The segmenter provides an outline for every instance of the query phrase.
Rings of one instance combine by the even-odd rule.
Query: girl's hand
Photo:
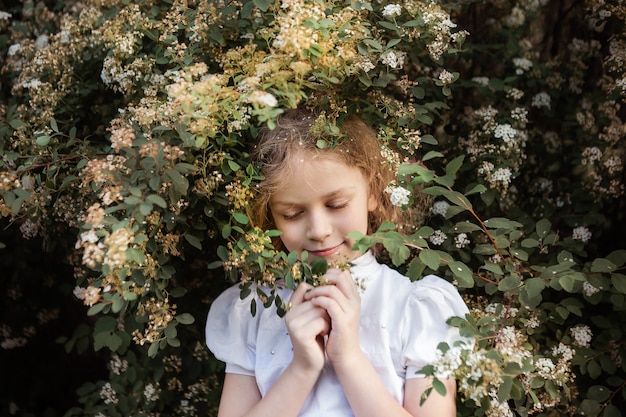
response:
[[[293,347],[293,358],[292,365],[305,372],[321,372],[325,361],[324,338],[330,330],[330,320],[328,314],[324,308],[315,305],[310,301],[305,299],[305,293],[313,288],[310,284],[302,283],[298,287],[294,292],[290,300],[290,308],[285,317],[286,324]]]
[[[358,335],[360,318],[360,296],[349,272],[338,269],[331,269],[323,276],[329,284],[317,287],[305,293],[304,299],[310,301],[314,306],[324,308],[330,317],[331,327],[326,346],[326,353],[335,367],[354,358],[354,353],[360,351],[359,339]]]

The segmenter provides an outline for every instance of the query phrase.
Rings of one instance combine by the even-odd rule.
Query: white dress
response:
[[[353,262],[351,273],[356,282],[361,284],[361,315],[359,335],[361,347],[388,390],[399,403],[403,403],[405,379],[421,377],[416,371],[435,360],[437,344],[447,341],[451,347],[456,340],[462,340],[457,329],[446,324],[447,319],[453,316],[464,317],[468,309],[455,287],[443,279],[430,275],[414,282],[387,266],[379,263],[371,253],[367,252]],[[226,372],[255,376],[260,393],[263,397],[292,360],[292,347],[283,318],[278,317],[274,308],[265,309],[260,305],[254,318],[250,311],[250,297],[240,301],[240,289],[236,285],[228,289],[213,302],[209,312],[206,327],[206,339],[208,347],[218,359],[226,363]],[[347,417],[353,415],[333,369],[328,361],[321,375],[298,416],[304,417]],[[291,291],[285,290],[280,293],[284,300],[289,301]]]

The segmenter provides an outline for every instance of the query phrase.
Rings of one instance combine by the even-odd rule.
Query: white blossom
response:
[[[14,44],[9,47],[7,52],[7,56],[14,56],[19,50],[21,46],[19,45],[21,44]]]
[[[447,235],[443,232],[440,230],[436,230],[429,238],[430,242],[434,245],[441,245],[447,239]]]
[[[392,187],[390,194],[390,199],[391,203],[395,206],[401,207],[409,203],[410,191],[402,187]]]
[[[385,6],[382,12],[383,16],[389,17],[393,17],[398,16],[401,14],[401,6],[398,4],[390,4]]]
[[[470,242],[469,238],[468,238],[466,233],[459,233],[455,238],[455,245],[458,249],[463,248],[469,244]]]
[[[586,280],[583,284],[583,294],[587,296],[591,296],[595,294],[601,290],[597,288],[588,282]]]
[[[432,207],[432,212],[434,215],[438,215],[445,216],[447,210],[450,206],[450,204],[445,201],[441,200],[435,202]]]
[[[578,325],[570,329],[570,332],[575,341],[574,344],[580,347],[589,347],[592,337],[592,332],[590,328],[586,325]]]
[[[500,124],[495,127],[494,133],[495,138],[501,138],[504,142],[509,143],[514,139],[517,133],[517,130],[513,128],[510,124]]]
[[[403,67],[404,63],[404,55],[400,52],[395,52],[391,50],[388,50],[381,55],[381,61],[386,65],[390,67],[395,69],[399,69]]]
[[[577,240],[579,240],[585,243],[589,241],[592,236],[592,235],[591,231],[587,228],[583,226],[579,226],[579,227],[574,228],[572,232],[572,239]]]
[[[269,107],[275,107],[278,103],[276,97],[270,93],[265,92],[257,90],[252,93],[248,98],[249,102],[258,104],[263,105]]]
[[[539,108],[544,107],[548,109],[552,108],[551,107],[551,97],[545,92],[540,92],[532,98],[531,106]]]

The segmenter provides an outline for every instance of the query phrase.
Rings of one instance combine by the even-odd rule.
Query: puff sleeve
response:
[[[256,362],[256,330],[258,326],[258,318],[251,316],[249,299],[241,300],[239,286],[235,285],[222,293],[212,304],[209,311],[206,324],[206,342],[209,349],[218,359],[226,363],[226,372],[253,376]]]
[[[417,372],[424,366],[435,362],[437,358],[437,346],[442,342],[447,342],[450,347],[458,340],[463,340],[471,344],[473,342],[459,335],[458,328],[451,326],[446,323],[449,318],[454,316],[463,317],[468,313],[468,308],[455,287],[445,280],[433,275],[429,275],[420,280],[413,283],[413,288],[406,302],[401,330],[403,341],[403,349],[402,356],[403,364],[406,368],[406,378],[424,377]]]

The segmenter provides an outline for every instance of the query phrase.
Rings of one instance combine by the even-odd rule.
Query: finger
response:
[[[358,295],[358,292],[352,276],[349,271],[337,269],[329,269],[324,276],[328,283],[333,284],[338,288],[348,297],[352,297]]]
[[[300,283],[290,298],[289,303],[292,305],[297,305],[302,304],[303,301],[305,301],[305,295],[309,290],[313,288],[310,284],[306,283],[302,282],[304,283]]]

